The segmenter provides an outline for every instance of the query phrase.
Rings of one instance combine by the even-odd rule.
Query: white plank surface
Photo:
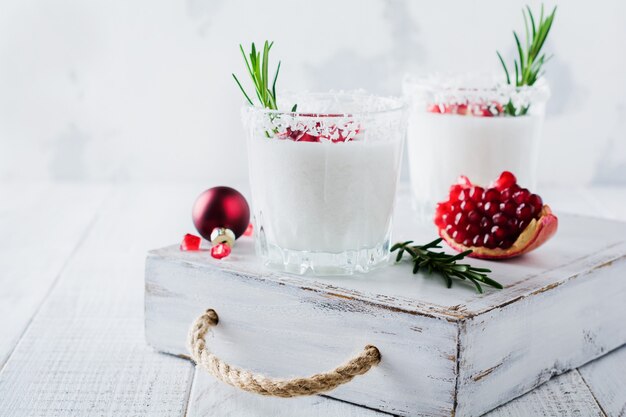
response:
[[[154,352],[145,343],[143,335],[143,259],[145,250],[155,242],[176,239],[189,228],[189,201],[193,201],[197,188],[170,187],[119,188],[104,204],[93,227],[63,271],[58,283],[42,306],[0,374],[0,416],[96,416],[105,415],[128,416],[169,416],[184,415],[194,367],[188,361]]]
[[[188,219],[189,205],[201,187],[158,186],[142,192],[120,190],[114,194],[83,244],[78,250],[64,242],[63,234],[76,227],[77,244],[89,221],[82,230],[76,223],[87,211],[78,210],[71,216],[64,216],[76,202],[76,197],[68,198],[67,206],[60,202],[56,224],[51,224],[57,238],[53,240],[40,239],[48,252],[65,246],[67,254],[76,252],[62,274],[60,280],[0,375],[0,416],[113,416],[182,415],[187,407],[185,393],[190,383],[188,362],[151,352],[136,335],[136,329],[141,337],[143,258],[145,249],[177,240],[182,233],[192,230]],[[248,395],[214,382],[210,376],[197,374],[187,416],[242,416],[275,417],[299,415],[310,416],[385,416],[380,413],[321,397],[297,400],[275,400]],[[577,405],[568,394],[573,392],[587,404],[588,392],[572,371],[493,411],[492,416],[520,416],[598,415],[593,406],[588,411]],[[580,369],[609,416],[624,416],[624,369],[626,346]],[[574,199],[571,192],[549,189],[541,192],[552,205],[585,214],[623,218],[626,213],[626,190],[583,190]],[[46,186],[33,184],[0,185],[0,230],[5,236],[21,230],[6,225],[28,218],[16,216],[9,221],[5,214],[27,209]],[[14,317],[17,310],[3,308],[14,296],[15,281],[7,277],[0,289],[0,309],[5,317]],[[54,267],[38,266],[38,260],[30,259],[27,263],[19,262],[23,273],[35,277],[48,276]],[[3,269],[16,267],[19,256],[13,261],[3,245],[0,259],[4,260]],[[95,186],[85,186],[82,191],[97,208]],[[23,237],[14,240],[26,253],[34,242]],[[62,264],[55,264],[62,255],[50,258],[57,271],[63,270]],[[23,294],[40,290],[32,287],[23,286]],[[47,195],[61,195],[57,184]],[[15,198],[3,198],[12,187]],[[537,395],[547,389],[559,395]],[[589,200],[598,202],[595,208],[588,208]],[[187,385],[183,391],[175,386],[181,382]],[[561,381],[566,375],[568,383],[563,385]],[[0,336],[0,345],[7,339]]]
[[[593,393],[597,401],[607,415],[623,417],[626,416],[626,346],[580,368],[579,371],[586,383]]]
[[[0,370],[33,316],[82,240],[86,235],[99,207],[108,193],[109,186],[89,186],[21,183],[0,185],[0,272]]]
[[[502,406],[485,415],[485,417],[586,417],[605,417],[594,398],[576,370],[558,376],[525,395]]]

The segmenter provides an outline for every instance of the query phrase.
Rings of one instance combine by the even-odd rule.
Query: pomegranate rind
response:
[[[558,226],[558,219],[552,212],[548,205],[543,205],[539,219],[533,219],[518,237],[514,243],[510,248],[506,249],[499,248],[491,249],[485,247],[467,246],[458,243],[442,229],[439,230],[440,237],[444,239],[450,247],[460,252],[472,249],[472,253],[467,256],[482,259],[507,259],[519,256],[529,252],[539,247],[549,240],[556,233]]]

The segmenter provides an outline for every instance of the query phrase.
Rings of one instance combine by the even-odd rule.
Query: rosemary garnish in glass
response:
[[[512,80],[508,69],[501,54],[497,52],[501,64],[505,72],[507,84],[513,84],[517,87],[526,86],[532,86],[543,74],[543,66],[552,56],[547,56],[541,51],[552,25],[556,11],[556,5],[549,15],[544,16],[544,9],[542,4],[539,19],[537,22],[529,6],[522,10],[525,26],[525,44],[523,48],[518,35],[514,30],[513,32],[518,54],[518,58],[514,60],[515,79]],[[519,116],[527,114],[530,105],[523,106],[517,109],[510,100],[504,108],[505,114],[513,116]],[[529,21],[531,26],[529,31]]]

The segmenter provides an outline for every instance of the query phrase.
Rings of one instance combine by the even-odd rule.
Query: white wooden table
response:
[[[185,232],[193,231],[189,213],[191,203],[204,184],[101,185],[34,183],[0,183],[0,395],[0,416],[217,416],[343,416],[380,417],[384,414],[321,397],[287,400],[256,397],[217,383],[186,360],[154,352],[143,341],[143,269],[146,250],[177,242]],[[489,416],[626,416],[626,345],[585,366],[555,378],[531,392],[491,412]],[[553,189],[541,190],[541,194],[557,213],[564,211],[626,220],[626,188],[593,188],[571,190]]]

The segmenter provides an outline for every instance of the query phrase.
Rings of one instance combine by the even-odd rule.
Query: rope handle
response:
[[[329,391],[352,380],[355,376],[364,374],[381,361],[381,354],[375,346],[367,345],[362,352],[345,363],[328,372],[316,374],[309,377],[288,379],[275,379],[227,364],[208,350],[206,346],[205,336],[210,327],[217,326],[219,319],[214,309],[209,309],[195,320],[190,330],[188,340],[188,347],[192,358],[198,365],[223,382],[246,391],[268,396],[282,397],[286,398],[291,397],[313,395]]]

